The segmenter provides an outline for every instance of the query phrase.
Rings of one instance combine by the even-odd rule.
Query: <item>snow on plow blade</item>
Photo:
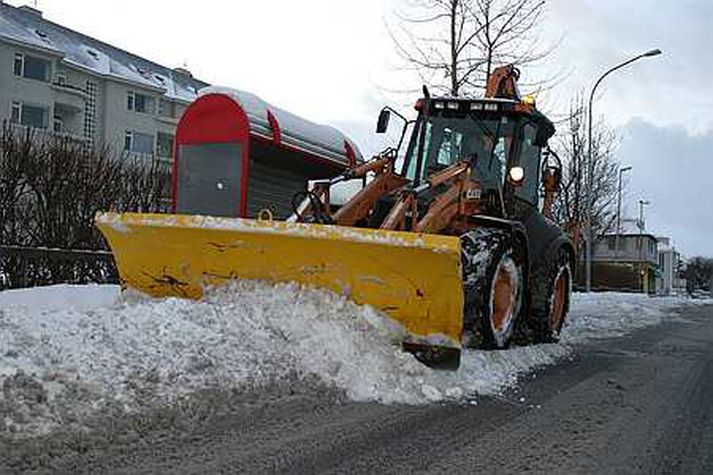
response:
[[[327,289],[343,295],[357,303],[371,305],[402,325],[408,334],[406,343],[460,348],[462,324],[463,298],[459,239],[455,237],[333,226],[180,215],[129,214],[104,213],[97,216],[96,223],[109,242],[124,285],[156,297],[171,296],[200,299],[205,286],[215,286],[232,279],[255,279],[276,282],[293,282]]]

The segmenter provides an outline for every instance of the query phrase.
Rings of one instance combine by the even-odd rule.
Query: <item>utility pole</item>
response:
[[[621,216],[622,194],[622,185],[623,173],[632,170],[632,166],[628,166],[626,167],[620,168],[619,173],[618,189],[617,212],[617,223],[615,241],[615,256],[617,260],[620,252],[620,248],[619,244],[620,242],[621,226]]]
[[[639,215],[638,226],[640,231],[638,241],[639,265],[641,266],[640,270],[642,279],[642,291],[647,292],[648,275],[647,271],[645,271],[642,263],[643,259],[643,243],[644,241],[643,236],[645,229],[644,211],[644,207],[651,204],[649,201],[643,200],[639,200]]]
[[[586,221],[585,226],[586,240],[586,292],[591,292],[592,268],[592,259],[594,239],[592,227],[593,189],[593,179],[594,171],[593,154],[592,133],[593,111],[593,105],[595,93],[598,87],[607,76],[616,71],[640,59],[659,55],[663,52],[657,48],[630,59],[613,67],[600,76],[592,89],[589,100],[588,117],[588,143],[587,176],[586,209]]]

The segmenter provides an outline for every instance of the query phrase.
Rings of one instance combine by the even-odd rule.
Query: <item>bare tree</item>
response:
[[[567,119],[563,123],[564,129],[557,138],[554,146],[563,162],[562,184],[555,206],[555,217],[564,226],[574,223],[582,223],[586,212],[587,195],[586,178],[588,146],[587,148],[586,109],[582,95],[572,101]],[[617,135],[602,122],[593,125],[592,146],[592,155],[594,170],[592,197],[592,226],[596,237],[612,231],[616,218],[617,182],[619,165],[614,154],[619,143]]]
[[[699,256],[689,260],[686,267],[685,276],[687,280],[687,285],[689,292],[696,290],[704,290],[713,291],[713,259]]]
[[[95,213],[107,210],[152,212],[166,210],[169,184],[169,166],[153,158],[132,158],[122,155],[116,155],[107,147],[93,148],[82,142],[37,131],[6,126],[0,133],[0,286],[21,286],[85,280],[107,271],[107,259],[103,258],[93,262],[91,252],[82,257],[79,253],[71,254],[73,250],[89,251],[106,249],[106,243],[94,225]],[[65,263],[49,257],[51,253],[40,249],[52,248],[62,250],[51,252],[68,256]],[[82,262],[71,260],[78,254]]]
[[[398,28],[390,31],[399,55],[406,63],[405,69],[416,72],[422,81],[437,90],[456,96],[463,92],[470,92],[484,88],[489,75],[496,66],[506,64],[531,65],[544,59],[553,49],[542,47],[539,28],[545,12],[545,0],[405,0],[405,11],[395,12],[399,21]]]

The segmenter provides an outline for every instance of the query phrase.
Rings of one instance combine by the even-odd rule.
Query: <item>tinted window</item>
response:
[[[141,94],[135,94],[135,110],[141,113],[154,114],[154,100],[152,97]]]
[[[132,151],[138,153],[151,154],[153,153],[154,139],[152,135],[133,132],[133,136]]]
[[[475,116],[457,117],[448,117],[434,116],[426,123],[423,165],[421,170],[417,173],[417,162],[418,140],[412,140],[407,154],[405,176],[413,180],[418,175],[422,180],[436,166],[447,166],[462,160],[471,160],[477,156],[474,178],[488,188],[501,188],[503,184],[515,122],[505,117],[497,119],[487,119]]]
[[[23,104],[22,111],[21,124],[25,126],[36,128],[47,128],[49,124],[49,112],[47,108]]]
[[[46,60],[30,56],[25,55],[24,62],[24,77],[47,82],[50,78],[50,62]]]
[[[160,157],[168,158],[172,157],[173,151],[174,138],[173,135],[159,132],[157,136],[157,155]]]

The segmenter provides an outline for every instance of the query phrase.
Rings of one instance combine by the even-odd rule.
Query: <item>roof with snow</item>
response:
[[[200,90],[199,96],[203,97],[212,94],[218,94],[228,96],[240,106],[247,116],[250,124],[250,132],[271,139],[274,134],[273,126],[279,127],[282,142],[286,145],[343,164],[349,161],[347,155],[353,153],[353,159],[358,162],[364,159],[357,145],[340,131],[332,127],[315,123],[271,104],[253,94],[248,92],[230,88],[211,86]]]
[[[61,61],[68,66],[80,69],[107,78],[124,81],[158,91],[162,91],[167,97],[184,102],[192,102],[200,88],[207,86],[205,82],[192,78],[190,74],[165,67],[90,37],[44,19],[41,12],[28,6],[14,7],[0,1],[0,40],[15,43],[61,57]]]
[[[644,235],[649,236],[655,239],[657,238],[648,230],[644,229],[640,229],[639,225],[638,220],[630,219],[622,219],[620,226],[620,236],[633,236]],[[615,228],[605,234],[608,236],[613,236],[617,234],[617,230]]]

